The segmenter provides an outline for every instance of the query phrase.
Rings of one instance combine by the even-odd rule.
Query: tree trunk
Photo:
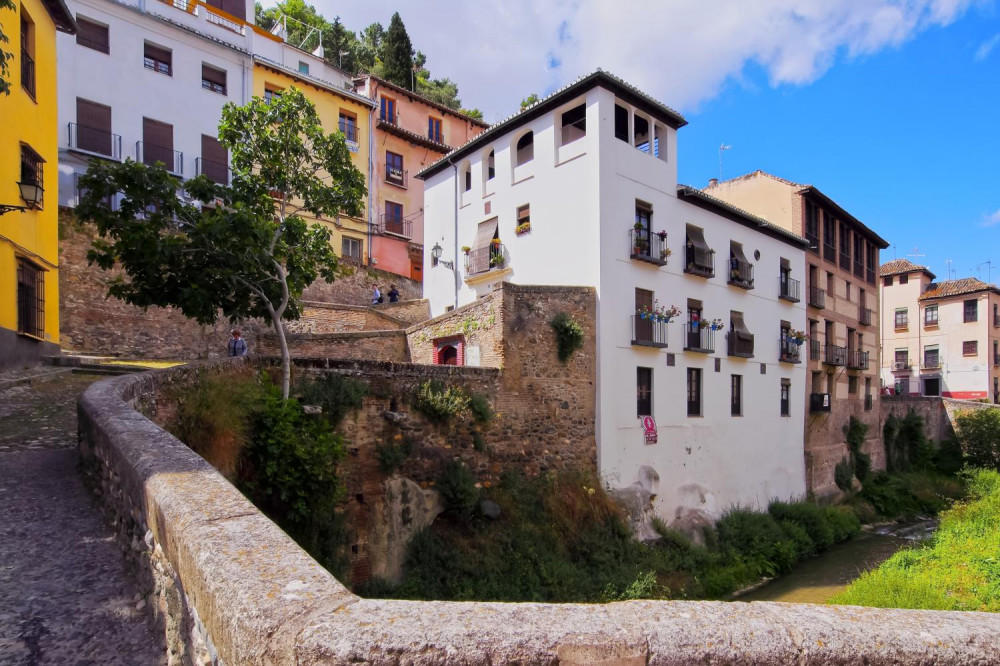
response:
[[[275,319],[275,329],[278,337],[281,353],[282,383],[282,396],[285,401],[289,398],[290,388],[290,355],[287,343],[285,331],[283,323],[280,319]]]

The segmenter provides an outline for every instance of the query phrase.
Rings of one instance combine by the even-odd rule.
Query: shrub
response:
[[[282,400],[280,388],[268,384],[259,410],[254,414],[250,440],[244,451],[240,472],[240,486],[252,501],[308,551],[329,568],[333,566],[340,537],[338,521],[334,508],[344,491],[337,473],[338,462],[344,457],[344,446],[341,437],[331,432],[325,423],[307,417],[297,399]]]
[[[845,492],[849,492],[852,487],[852,482],[854,475],[853,467],[848,459],[845,456],[842,461],[835,466],[835,482],[838,488]]]
[[[797,524],[803,528],[818,551],[824,550],[833,544],[835,540],[833,529],[828,523],[827,516],[823,509],[815,503],[807,501],[790,503],[791,502],[771,501],[767,511],[778,521],[789,521]]]
[[[421,384],[415,397],[414,407],[431,421],[437,423],[445,423],[451,418],[463,412],[469,407],[470,399],[461,389],[453,387],[444,388],[439,382],[430,380]]]
[[[848,423],[843,429],[846,441],[851,453],[851,462],[853,466],[853,473],[863,484],[867,479],[871,469],[871,458],[863,452],[863,447],[869,426],[852,415]]]
[[[1000,469],[1000,409],[994,408],[985,408],[966,411],[959,413],[956,419],[958,440],[961,446],[965,462],[970,466],[988,469]]]
[[[398,470],[409,456],[412,451],[412,444],[408,439],[404,439],[399,445],[389,441],[376,445],[376,456],[378,460],[380,470],[385,476],[390,476]]]
[[[177,401],[177,412],[166,428],[228,478],[234,478],[242,451],[248,440],[250,415],[262,397],[261,378],[256,379],[248,373],[209,374],[204,372],[199,374],[196,383],[177,392],[174,396]]]
[[[479,491],[476,487],[476,481],[470,470],[461,461],[451,460],[445,467],[437,483],[437,487],[441,494],[447,511],[457,517],[467,520],[473,516],[478,506],[479,500]]]
[[[575,351],[582,347],[584,339],[584,332],[580,324],[567,313],[559,311],[549,323],[556,335],[557,355],[560,361],[564,363],[570,358]]]
[[[478,423],[486,424],[490,422],[494,415],[490,402],[485,396],[478,394],[474,394],[469,397],[468,408],[474,419]]]
[[[473,447],[475,451],[480,452],[485,452],[487,448],[486,443],[482,435],[478,432],[473,432]]]
[[[779,521],[779,526],[791,542],[795,545],[797,554],[800,559],[814,554],[818,551],[816,545],[813,541],[804,527],[798,523],[786,519]]]
[[[838,543],[849,539],[858,534],[861,530],[861,521],[857,513],[849,507],[839,506],[831,506],[824,509],[826,522],[832,530],[834,541]]]
[[[301,399],[304,404],[317,405],[321,406],[323,417],[331,426],[335,427],[339,424],[349,411],[360,409],[363,403],[363,398],[368,394],[368,388],[366,384],[350,377],[329,373],[318,379],[305,381],[300,386]]]
[[[604,602],[626,601],[633,600],[657,598],[661,595],[655,572],[651,571],[645,571],[639,573],[637,577],[623,590],[619,593],[616,593],[613,584],[609,584],[602,596]]]
[[[739,557],[749,564],[755,567],[760,575],[773,575],[788,570],[796,560],[796,546],[785,534],[771,515],[746,509],[736,508],[726,512],[716,524],[721,548]]]

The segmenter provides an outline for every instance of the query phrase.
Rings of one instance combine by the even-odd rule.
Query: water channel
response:
[[[738,597],[738,601],[777,601],[801,603],[825,603],[842,591],[863,572],[875,568],[897,551],[931,535],[937,526],[937,520],[924,520],[904,525],[886,525],[863,531],[859,536],[847,542],[835,546],[821,555],[798,564],[792,571]]]

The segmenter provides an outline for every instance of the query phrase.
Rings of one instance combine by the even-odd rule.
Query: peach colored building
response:
[[[903,395],[941,396],[962,399],[988,399],[1000,403],[1000,289],[975,278],[965,278],[934,283],[935,275],[926,268],[899,258],[880,267],[882,312],[882,380],[884,385]]]
[[[367,75],[354,79],[355,91],[375,101],[377,105],[371,138],[371,157],[369,178],[370,202],[370,259],[378,268],[422,282],[424,231],[423,206],[423,181],[411,177],[482,132],[488,125],[379,78]]]
[[[706,192],[806,238],[809,242],[804,270],[807,280],[803,296],[807,304],[810,390],[806,393],[805,454],[807,489],[820,498],[837,493],[833,475],[837,464],[849,455],[843,429],[853,415],[868,426],[864,451],[871,455],[875,469],[885,468],[878,405],[879,367],[878,260],[880,250],[889,246],[887,242],[814,186],[796,183],[759,171],[725,182],[712,181]],[[798,296],[799,284],[792,279],[781,286]]]

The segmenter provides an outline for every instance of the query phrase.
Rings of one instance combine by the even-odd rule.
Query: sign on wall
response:
[[[645,416],[641,419],[643,428],[646,444],[655,444],[658,440],[658,433],[655,419],[651,416]]]
[[[465,350],[465,364],[468,366],[479,367],[481,364],[480,351],[480,347],[478,346],[467,346]]]

